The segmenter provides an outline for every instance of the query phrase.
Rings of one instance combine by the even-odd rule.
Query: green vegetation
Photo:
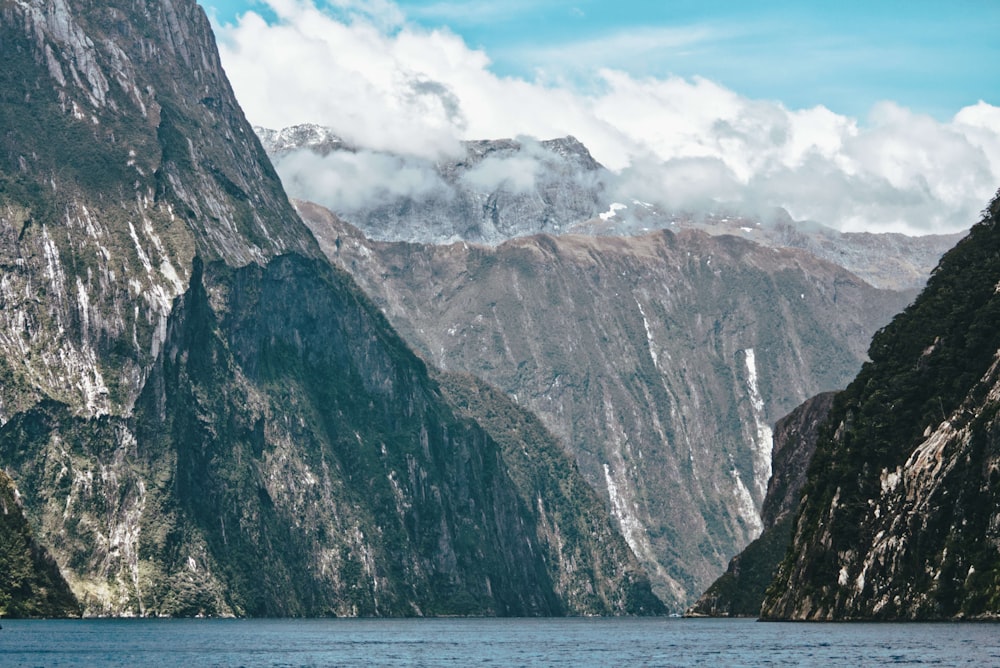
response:
[[[770,591],[764,608],[777,617],[793,615],[797,602],[806,601],[833,617],[932,618],[999,615],[1000,558],[990,538],[1000,492],[990,474],[999,441],[995,402],[987,396],[998,380],[990,370],[1000,346],[1000,224],[997,198],[965,239],[943,257],[918,299],[873,338],[868,362],[848,389],[837,397],[830,419],[823,429],[803,495],[808,499],[801,509],[801,527]],[[881,475],[903,466],[921,440],[946,420],[969,435],[951,439],[939,456],[946,464],[935,486],[907,491],[924,499],[925,509],[901,526],[873,512],[874,506],[894,498],[882,489]],[[868,571],[862,592],[838,584],[841,568],[858,569],[858,564],[837,555],[866,553],[880,532],[898,536],[898,553],[883,571]],[[901,505],[892,512],[910,512],[908,505]]]
[[[0,617],[16,618],[33,617],[56,617],[79,616],[80,607],[52,558],[36,541],[15,498],[13,481],[0,470]]]
[[[752,542],[731,561],[726,572],[716,580],[702,596],[697,604],[689,613],[695,616],[742,617],[755,617],[759,616],[766,589],[775,576],[778,566],[787,550],[792,528],[792,516],[788,515],[772,527],[766,529],[760,537]]]

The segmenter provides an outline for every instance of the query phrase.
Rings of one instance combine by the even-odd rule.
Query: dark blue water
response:
[[[558,666],[585,668],[592,666],[844,666],[1000,666],[1000,626],[989,624],[783,624],[736,620],[624,619],[525,619],[367,620],[120,620],[30,621],[4,620],[0,636],[0,667],[154,666],[158,668],[214,666],[302,667],[307,666]]]

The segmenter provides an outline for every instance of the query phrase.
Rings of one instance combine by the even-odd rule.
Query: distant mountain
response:
[[[603,506],[549,434],[509,400],[472,381],[440,375],[414,355],[347,275],[332,266],[293,209],[224,77],[208,19],[193,0],[0,0],[0,361],[0,464],[13,483],[30,535],[47,551],[87,615],[446,615],[647,614],[665,610]],[[0,604],[41,615],[48,588],[18,574],[0,578]],[[17,546],[7,564],[25,553]]]
[[[596,217],[601,210],[604,171],[581,143],[571,137],[539,142],[527,139],[464,142],[464,155],[454,159],[435,160],[375,152],[350,146],[337,138],[330,129],[305,124],[277,131],[255,128],[291,194],[324,201],[335,192],[351,189],[369,189],[371,195],[350,206],[349,219],[375,239],[445,243],[462,240],[493,244],[539,231],[556,232],[574,223]],[[407,183],[407,187],[392,186],[393,179]]]
[[[774,248],[799,248],[844,268],[877,287],[898,290],[920,289],[941,255],[958,241],[964,234],[912,237],[899,234],[841,233],[813,222],[794,221],[781,209],[766,217],[723,211],[705,213],[678,211],[623,196],[617,176],[598,163],[581,143],[572,137],[542,141],[525,138],[464,142],[462,155],[435,160],[394,154],[348,145],[330,128],[308,124],[277,130],[255,128],[291,196],[316,202],[328,207],[373,240],[441,244],[462,241],[495,245],[518,237],[540,233],[600,236],[641,236],[656,229],[699,229],[713,235],[734,235]]]
[[[1000,447],[1000,368],[1000,192],[968,235],[944,256],[918,299],[872,339],[869,361],[846,390],[839,395],[821,432],[793,529],[792,542],[764,602],[761,615],[768,619],[842,620],[853,619],[997,619],[1000,615]]]
[[[869,337],[910,300],[908,294],[876,289],[843,269],[799,250],[770,248],[731,236],[711,236],[697,230],[663,231],[628,237],[541,235],[522,237],[492,247],[462,242],[444,245],[372,241],[321,206],[299,202],[298,208],[332,261],[353,275],[402,335],[433,365],[482,378],[537,414],[578,462],[581,472],[603,497],[631,546],[650,572],[659,595],[679,612],[692,602],[724,568],[728,559],[761,532],[760,511],[771,470],[771,424],[812,394],[845,386],[861,366]]]

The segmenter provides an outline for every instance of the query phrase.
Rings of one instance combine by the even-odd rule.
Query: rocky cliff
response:
[[[692,602],[725,567],[727,560],[761,532],[760,511],[771,470],[771,424],[812,394],[844,386],[860,367],[869,337],[906,303],[908,295],[873,288],[845,270],[801,251],[768,248],[743,239],[691,230],[622,237],[564,235],[523,237],[492,247],[461,243],[446,245],[374,242],[320,206],[301,203],[299,209],[331,259],[352,274],[400,332],[431,364],[483,378],[538,414],[576,460],[584,476],[601,493],[630,544],[650,572],[660,595],[679,611]]]
[[[11,379],[0,386],[0,421],[48,396],[66,403],[76,412],[90,416],[128,412],[161,345],[173,298],[185,291],[193,257],[218,258],[236,266],[292,251],[317,256],[315,244],[292,210],[224,78],[208,22],[194,2],[167,0],[142,5],[61,0],[0,3],[0,128],[0,266],[4,271],[0,287],[0,373]]]
[[[76,616],[80,614],[80,606],[51,556],[38,542],[21,510],[17,492],[10,478],[0,470],[0,618],[45,617],[61,617]]]
[[[492,438],[499,412],[512,425],[531,421],[508,401],[493,397],[481,427],[461,382],[447,392],[346,275],[331,267],[291,206],[224,78],[207,19],[194,1],[0,0],[0,420],[0,463],[16,486],[30,530],[51,555],[88,615],[232,615],[609,614],[661,612],[646,577],[602,506],[544,431],[531,429],[531,439]]]
[[[798,505],[809,465],[815,450],[820,426],[825,422],[831,409],[835,393],[828,392],[809,399],[774,425],[772,471],[761,512],[762,534],[731,560],[725,573],[716,580],[687,612],[688,616],[734,617],[758,617],[766,590],[771,582],[784,555],[791,537],[792,520]]]
[[[761,615],[769,619],[919,619],[996,618],[1000,613],[1000,469],[998,411],[1000,404],[1000,328],[1000,194],[965,239],[944,256],[918,299],[873,338],[869,361],[836,402],[821,434],[793,529],[793,542],[765,599]]]

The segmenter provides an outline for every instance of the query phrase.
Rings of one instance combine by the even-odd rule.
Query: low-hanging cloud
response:
[[[309,0],[267,0],[278,20],[271,25],[250,11],[235,25],[217,26],[223,62],[246,114],[254,124],[277,128],[308,122],[329,126],[352,145],[365,148],[351,161],[339,158],[301,166],[295,171],[316,191],[331,188],[323,202],[340,201],[339,209],[354,207],[366,197],[432,193],[442,185],[430,167],[437,161],[463,155],[461,140],[525,136],[548,138],[573,134],[588,147],[596,159],[618,174],[614,187],[621,195],[685,209],[741,206],[753,211],[784,207],[794,218],[815,220],[843,230],[950,232],[969,226],[1000,184],[1000,108],[983,102],[958,110],[952,119],[943,122],[888,102],[877,104],[865,119],[848,118],[821,107],[793,111],[776,102],[750,99],[704,78],[639,78],[611,69],[598,70],[586,90],[546,82],[498,77],[490,71],[489,57],[446,30],[427,30],[407,23],[397,5],[384,1],[339,20]],[[535,173],[530,165],[494,161],[465,176],[491,183],[507,178],[511,188],[527,188]],[[306,174],[311,170],[348,170],[342,174]],[[397,154],[396,163],[379,151]],[[388,178],[375,188],[376,176]]]
[[[356,211],[370,206],[372,202],[400,199],[426,200],[435,197],[449,197],[453,189],[438,176],[431,161],[417,157],[407,157],[368,150],[348,151],[335,151],[323,157],[306,148],[281,156],[276,163],[276,168],[291,196],[313,201],[340,212]]]
[[[475,190],[488,193],[500,189],[510,192],[519,194],[528,192],[535,187],[536,177],[542,165],[534,157],[517,155],[508,157],[488,157],[468,171],[463,174],[461,178],[469,186]]]

